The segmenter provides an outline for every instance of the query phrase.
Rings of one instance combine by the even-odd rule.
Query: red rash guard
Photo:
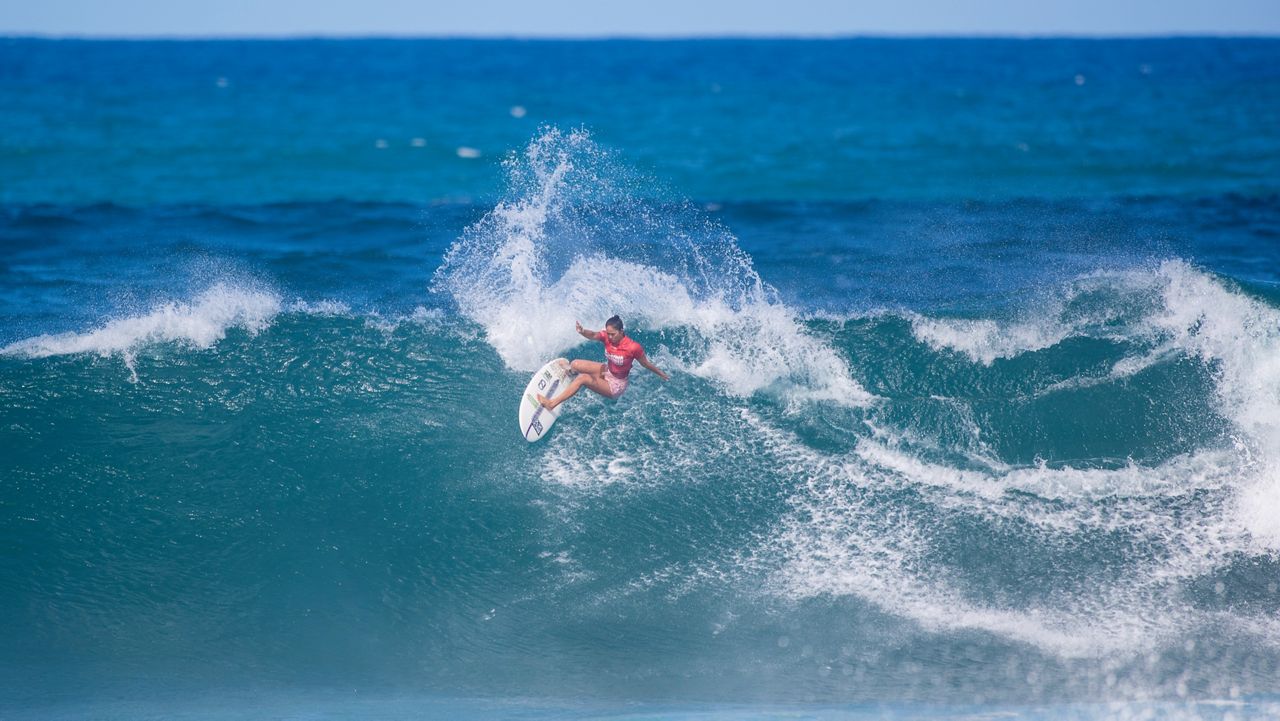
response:
[[[627,378],[631,370],[634,360],[644,353],[642,345],[628,337],[624,336],[619,344],[615,346],[609,339],[606,333],[602,330],[597,334],[596,339],[602,341],[605,346],[605,354],[609,372],[619,378]]]

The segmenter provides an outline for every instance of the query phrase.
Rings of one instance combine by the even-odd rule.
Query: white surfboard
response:
[[[574,375],[569,369],[569,361],[564,358],[557,358],[547,363],[534,374],[522,395],[519,410],[519,422],[522,434],[528,442],[536,441],[543,437],[555,422],[563,405],[549,411],[536,401],[538,393],[550,398],[563,391]]]

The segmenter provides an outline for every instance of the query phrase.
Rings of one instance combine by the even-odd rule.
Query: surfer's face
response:
[[[610,327],[606,327],[605,332],[607,336],[612,343],[616,344],[623,338],[624,334],[622,330]]]

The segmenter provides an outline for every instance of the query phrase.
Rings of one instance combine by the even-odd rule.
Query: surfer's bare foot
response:
[[[552,405],[550,400],[543,395],[539,394],[537,396],[537,401],[545,408],[549,410],[554,409],[554,406]]]

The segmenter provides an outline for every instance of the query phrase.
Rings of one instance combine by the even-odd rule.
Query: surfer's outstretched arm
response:
[[[584,337],[590,340],[597,340],[600,331],[585,329],[580,322],[575,321],[575,327],[577,332]]]
[[[659,376],[664,381],[669,380],[669,376],[649,361],[646,354],[642,350],[635,360],[640,363],[643,367]]]

